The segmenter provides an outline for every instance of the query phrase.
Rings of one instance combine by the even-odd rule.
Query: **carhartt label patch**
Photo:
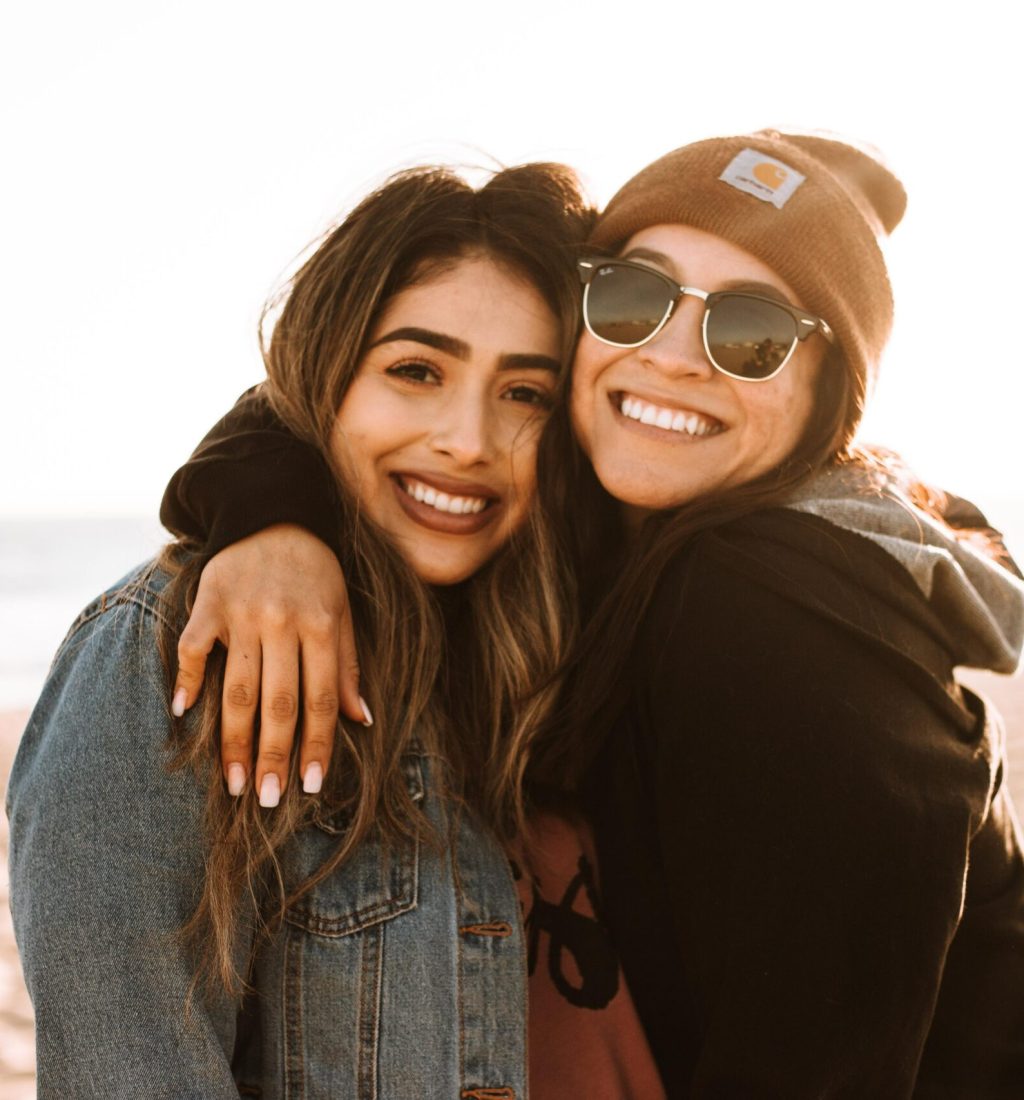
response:
[[[781,209],[807,177],[782,162],[748,147],[741,151],[729,164],[719,178],[739,190],[752,195]]]

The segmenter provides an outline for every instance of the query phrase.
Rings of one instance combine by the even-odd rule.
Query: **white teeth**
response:
[[[400,483],[405,492],[419,502],[424,503],[440,511],[455,515],[476,514],[484,510],[488,502],[486,498],[452,496],[443,492],[439,492],[431,487],[410,479],[402,479]]]
[[[622,415],[647,425],[653,425],[664,430],[669,430],[693,436],[703,436],[716,433],[720,425],[695,413],[687,414],[651,404],[630,396],[623,396],[620,406]]]

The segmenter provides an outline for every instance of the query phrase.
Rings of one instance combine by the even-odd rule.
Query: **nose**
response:
[[[496,443],[495,436],[496,426],[484,394],[467,392],[446,402],[437,420],[430,440],[432,449],[437,453],[447,455],[460,466],[469,467],[490,461],[494,454]]]
[[[680,377],[711,378],[715,373],[704,348],[702,329],[704,302],[695,296],[686,295],[678,301],[669,320],[653,338],[638,349],[643,363],[668,378]]]

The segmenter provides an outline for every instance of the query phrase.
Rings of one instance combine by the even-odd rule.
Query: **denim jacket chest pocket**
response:
[[[347,936],[410,911],[416,907],[419,870],[420,842],[413,840],[386,847],[372,834],[336,871],[310,889],[287,913],[286,920],[290,925],[313,935],[331,938]],[[313,875],[332,855],[342,841],[351,819],[348,811],[340,811],[332,815],[324,814],[294,839],[284,856],[287,887],[293,887]],[[419,756],[410,756],[403,762],[408,790],[417,809],[422,807],[425,795],[423,763]]]

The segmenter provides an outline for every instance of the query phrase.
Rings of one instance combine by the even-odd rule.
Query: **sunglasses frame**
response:
[[[625,259],[592,257],[578,260],[578,270],[584,289],[582,308],[584,326],[594,338],[609,346],[630,349],[640,347],[654,338],[666,325],[680,299],[685,296],[697,297],[705,303],[701,328],[704,350],[711,365],[722,374],[739,381],[748,382],[766,382],[777,376],[789,362],[798,344],[818,331],[831,343],[836,342],[833,330],[824,320],[775,298],[744,291],[731,290],[711,292],[678,284],[666,274],[648,265]],[[707,326],[711,310],[716,303],[727,298],[745,298],[772,305],[790,315],[795,323],[795,333],[789,349],[777,367],[769,374],[755,378],[733,373],[720,365],[712,354],[708,339]],[[601,336],[591,327],[588,311],[589,292],[597,269],[611,265],[636,269],[661,281],[672,291],[664,315],[655,328],[641,340],[633,343],[620,343]]]

